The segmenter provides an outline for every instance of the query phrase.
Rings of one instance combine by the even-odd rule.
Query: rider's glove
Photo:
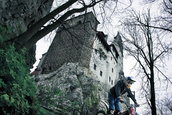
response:
[[[122,97],[120,95],[118,98],[121,103],[125,102],[124,101]]]

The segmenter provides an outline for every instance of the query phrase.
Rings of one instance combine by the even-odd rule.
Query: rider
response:
[[[128,94],[127,96],[131,98],[136,105],[138,106],[138,104],[135,98],[130,89],[131,86],[135,81],[130,78],[132,77],[127,77],[127,78],[123,80],[119,80],[116,85],[111,88],[108,94],[109,109],[108,112],[109,114],[113,114],[114,109],[115,110],[114,115],[120,112],[120,107],[119,103],[121,99],[120,100],[120,96],[127,92]]]

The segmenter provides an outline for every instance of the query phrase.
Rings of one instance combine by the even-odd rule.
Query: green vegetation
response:
[[[46,115],[46,110],[40,108],[39,103],[37,100],[36,92],[36,88],[34,83],[30,78],[29,74],[29,70],[26,65],[24,55],[26,51],[24,50],[23,50],[16,52],[14,47],[12,46],[8,46],[8,47],[1,49],[0,50],[0,69],[1,67],[0,74],[0,114],[11,115],[17,115],[21,114],[24,115],[31,114],[33,115],[38,114],[43,115],[44,112]]]
[[[6,36],[12,33],[10,28],[8,27],[0,26],[0,43],[3,43],[4,40],[7,40],[8,37]]]
[[[23,50],[20,51],[21,54],[20,54],[14,50],[16,49],[12,46],[10,46],[4,49],[0,49],[0,65],[1,69],[0,74],[0,101],[1,113],[8,114],[27,114],[32,111],[36,111],[35,100],[36,89],[33,83],[29,77],[27,66],[26,67],[24,56],[23,56],[25,51]]]
[[[12,36],[17,36],[18,34],[23,32],[25,29],[21,24],[17,24],[14,26],[15,25],[11,26],[4,26],[0,25],[0,44],[2,44],[5,40],[9,40],[7,39],[14,37]]]

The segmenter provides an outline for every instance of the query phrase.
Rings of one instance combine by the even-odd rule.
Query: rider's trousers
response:
[[[111,110],[115,110],[119,112],[120,112],[120,99],[119,98],[115,98],[109,93],[108,94],[109,109]]]

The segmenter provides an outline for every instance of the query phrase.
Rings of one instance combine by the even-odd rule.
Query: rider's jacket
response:
[[[124,81],[125,80],[119,80],[116,85],[111,88],[110,90],[110,94],[115,98],[117,98],[127,92],[129,94],[127,96],[131,98],[135,103],[136,101],[136,100],[129,87],[128,89]]]

